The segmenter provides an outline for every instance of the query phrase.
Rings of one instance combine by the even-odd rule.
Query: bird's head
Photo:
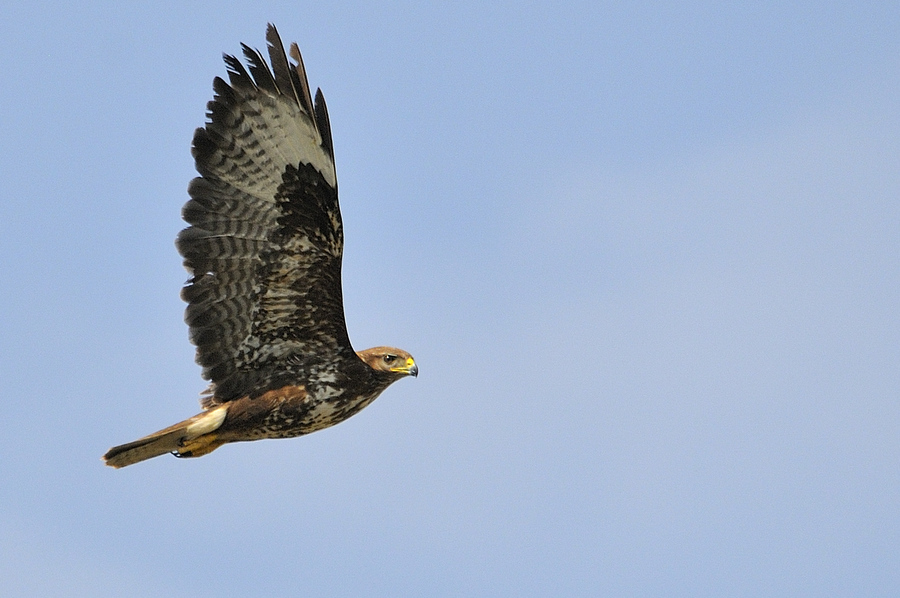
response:
[[[362,360],[373,369],[380,372],[391,373],[401,376],[407,375],[416,377],[418,373],[418,368],[414,360],[410,354],[403,350],[391,347],[375,347],[357,353]]]

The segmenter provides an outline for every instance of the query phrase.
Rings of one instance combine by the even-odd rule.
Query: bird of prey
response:
[[[232,55],[224,56],[230,83],[218,77],[213,80],[214,98],[207,106],[207,124],[195,131],[191,150],[200,176],[190,182],[182,217],[190,226],[180,233],[175,244],[190,275],[182,291],[191,340],[196,346],[196,359],[210,385],[201,400],[202,413],[134,442],[111,448],[103,457],[107,465],[119,468],[167,453],[180,457],[199,457],[226,443],[303,435],[340,423],[370,404],[394,381],[419,373],[416,363],[407,351],[383,346],[357,352],[352,348],[345,325],[341,284],[343,236],[329,118],[321,90],[312,98],[298,46],[290,45],[290,63],[275,27],[269,24],[266,35],[270,67],[259,52],[241,44],[248,68]]]

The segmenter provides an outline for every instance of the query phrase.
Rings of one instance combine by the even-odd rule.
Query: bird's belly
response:
[[[241,399],[250,402],[245,408],[255,412],[253,417],[243,418],[245,425],[241,426],[240,418],[235,418],[233,426],[229,426],[236,439],[245,440],[288,438],[308,434],[334,425],[343,421],[356,413],[373,401],[378,395],[346,396],[323,393],[320,397],[304,392],[285,392],[275,391],[254,399]]]

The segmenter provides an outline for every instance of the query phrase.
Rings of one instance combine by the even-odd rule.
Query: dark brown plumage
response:
[[[202,401],[203,413],[142,439],[112,449],[103,456],[108,466],[121,467],[168,452],[184,457],[201,456],[228,442],[299,436],[339,423],[365,407],[393,382],[419,370],[406,351],[384,346],[356,353],[351,346],[345,325],[341,289],[343,238],[329,118],[320,89],[312,100],[298,46],[292,43],[290,64],[274,25],[266,30],[271,70],[260,53],[242,44],[248,70],[234,56],[225,56],[230,83],[214,78],[214,98],[208,105],[208,123],[195,131],[192,150],[199,176],[190,182],[182,217],[190,226],[179,234],[176,244],[190,275],[181,295],[188,305],[184,314],[203,374],[212,383]]]

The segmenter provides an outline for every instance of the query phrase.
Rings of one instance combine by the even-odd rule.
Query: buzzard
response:
[[[271,68],[259,52],[241,44],[248,68],[233,56],[224,55],[230,84],[218,77],[213,80],[214,99],[208,103],[207,124],[195,132],[191,149],[199,176],[190,182],[182,217],[190,226],[179,234],[176,243],[190,277],[182,290],[191,342],[196,345],[196,360],[210,385],[201,399],[202,413],[134,442],[111,448],[103,457],[107,465],[119,468],[167,453],[180,457],[199,457],[229,442],[300,436],[337,424],[363,409],[399,378],[418,375],[418,367],[407,351],[383,346],[355,352],[346,331],[341,289],[342,229],[329,118],[321,89],[312,99],[298,45],[290,46],[290,63],[275,27],[269,24],[266,35]]]

